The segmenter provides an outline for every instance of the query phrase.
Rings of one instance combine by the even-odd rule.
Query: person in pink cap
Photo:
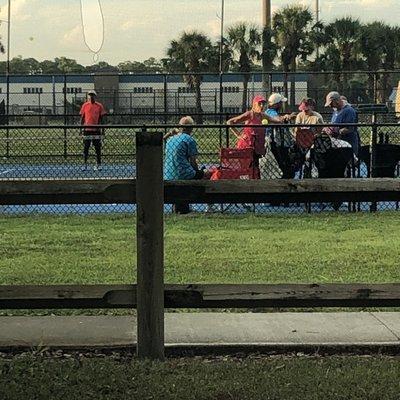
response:
[[[236,127],[233,126],[230,128],[238,140],[236,147],[240,149],[247,148],[254,148],[254,167],[259,168],[259,159],[264,156],[266,151],[265,146],[265,126],[263,126],[263,120],[274,123],[279,124],[290,119],[290,115],[286,115],[278,117],[272,117],[264,113],[267,102],[264,96],[260,95],[257,95],[253,98],[252,109],[236,117],[231,118],[227,121],[227,125],[231,125],[240,124],[249,125],[240,130]],[[258,126],[251,126],[251,125],[260,125]]]
[[[319,113],[315,111],[316,103],[314,99],[310,98],[304,98],[299,105],[299,110],[301,112],[297,115],[295,123],[301,125],[310,125],[323,124],[324,122],[323,117]],[[300,126],[295,128],[295,139],[298,146],[302,149],[309,149],[312,145],[317,134],[321,133],[322,129],[321,127]]]

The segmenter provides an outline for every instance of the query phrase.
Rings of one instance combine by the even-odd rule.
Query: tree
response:
[[[142,62],[134,61],[127,61],[119,63],[117,67],[120,72],[132,73],[136,73],[153,72],[159,73],[163,72],[163,66],[161,61],[152,57]]]
[[[311,40],[311,31],[313,27],[313,17],[311,13],[307,8],[300,6],[287,6],[274,14],[272,23],[274,35],[274,41],[280,53],[280,58],[284,72],[296,72],[297,68],[297,60],[299,57],[304,60],[314,51],[314,46]],[[290,93],[291,103],[295,105],[295,75],[291,75],[291,88]],[[284,82],[284,93],[288,93],[287,75],[285,73]]]
[[[40,62],[40,67],[43,74],[60,74],[61,72],[58,67],[55,61],[47,60],[43,60],[45,61]]]
[[[233,60],[238,64],[238,70],[242,73],[243,79],[243,86],[242,109],[244,112],[247,108],[248,98],[248,84],[253,63],[261,59],[260,49],[262,40],[260,30],[254,25],[243,22],[238,22],[227,29],[227,37],[228,45],[231,50],[233,55]]]
[[[202,73],[210,71],[213,68],[212,63],[215,59],[212,55],[214,48],[209,38],[203,33],[195,31],[185,32],[180,36],[178,40],[172,40],[167,51],[168,58],[163,59],[164,65],[168,72],[181,72],[186,74],[182,77],[190,88],[194,89],[196,100],[196,112],[202,114],[201,91],[201,85],[203,78]],[[196,121],[202,124],[202,117],[200,114]]]
[[[93,73],[102,73],[100,72],[109,73],[116,73],[118,72],[118,68],[107,63],[108,62],[101,61],[96,64],[91,65],[86,67],[85,70],[86,72]]]
[[[361,49],[361,40],[362,24],[356,19],[348,17],[337,19],[324,27],[324,45],[323,51],[318,61],[321,68],[325,70],[338,71],[332,78],[330,82],[331,89],[335,89],[341,92],[350,89],[351,84],[350,80],[355,79],[343,73],[343,71],[349,71],[359,69],[363,67],[363,63]]]
[[[77,63],[77,61],[75,60],[64,57],[59,57],[61,58],[55,58],[55,62],[57,66],[61,73],[81,73],[85,72],[85,67]]]

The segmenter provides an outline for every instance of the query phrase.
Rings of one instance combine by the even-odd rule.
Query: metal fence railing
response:
[[[293,110],[303,97],[314,97],[319,108],[323,107],[326,94],[334,89],[345,95],[350,103],[355,105],[368,103],[373,104],[378,103],[387,105],[391,111],[395,111],[400,78],[400,71],[349,71],[319,72],[313,71],[290,73],[272,71],[268,73],[255,72],[247,74],[235,73],[202,73],[199,80],[200,84],[199,90],[188,85],[189,77],[197,74],[120,74],[42,75],[18,75],[0,76],[0,114],[10,115],[65,116],[71,114],[77,114],[81,105],[85,100],[87,90],[94,89],[98,92],[98,100],[103,103],[110,114],[125,115],[157,115],[161,113],[221,113],[236,114],[249,106],[254,95],[259,93],[268,94],[275,92],[284,94],[288,99],[287,107]]]
[[[176,125],[168,124],[155,124],[153,125],[103,125],[104,134],[83,136],[81,127],[76,125],[32,126],[4,126],[0,128],[0,182],[8,180],[53,179],[117,179],[136,178],[136,159],[135,136],[137,131],[144,129],[167,133]],[[294,131],[301,125],[269,125],[273,133],[266,131],[266,156],[259,159],[259,175],[253,177],[264,179],[277,179],[286,178],[293,179],[341,177],[366,178],[371,177],[399,177],[400,147],[400,124],[378,123],[357,123],[360,140],[360,152],[355,158],[350,147],[340,148],[347,143],[337,143],[333,140],[333,145],[326,146],[327,135],[321,133],[310,150],[300,149],[294,138]],[[199,168],[214,172],[221,166],[220,150],[224,148],[235,148],[237,139],[230,131],[229,126],[222,124],[195,125],[192,136],[197,145],[197,161]],[[258,213],[281,212],[316,212],[324,210],[371,210],[371,204],[323,204],[316,201],[315,203],[299,204],[284,203],[252,204],[244,204],[192,205],[192,210],[200,212]],[[134,205],[86,205],[18,206],[0,206],[0,213],[28,213],[35,212],[58,213],[86,213],[135,212]],[[398,210],[398,202],[386,202],[376,205],[377,210]],[[97,166],[95,140],[99,140],[101,147],[101,167]],[[84,147],[90,141],[88,163],[84,163]],[[278,135],[285,135],[289,140],[280,140]],[[165,164],[165,169],[177,167]],[[317,127],[333,127],[327,124]],[[171,207],[166,206],[166,211],[170,211]]]

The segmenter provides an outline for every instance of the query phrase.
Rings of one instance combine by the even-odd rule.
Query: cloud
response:
[[[74,28],[64,34],[62,40],[63,40],[62,44],[70,44],[76,46],[77,43],[82,42],[83,38],[83,33],[81,25],[76,25]]]
[[[36,7],[37,0],[11,0],[11,22],[21,22],[29,20],[32,18],[32,14],[31,9]],[[0,19],[7,20],[8,16],[8,2],[2,5],[0,9]]]

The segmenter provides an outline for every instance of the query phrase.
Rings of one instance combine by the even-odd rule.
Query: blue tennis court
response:
[[[0,163],[0,180],[19,179],[86,179],[93,179],[112,178],[119,179],[134,178],[136,174],[136,166],[128,164],[104,164],[101,171],[95,171],[92,164],[85,171],[81,165],[68,163],[62,164],[30,164]],[[136,213],[136,205],[128,204],[78,204],[70,205],[12,205],[0,206],[0,214],[24,214],[41,213],[62,215],[67,214],[97,214],[120,213]],[[208,212],[237,214],[252,213],[260,214],[281,213],[292,213],[296,214],[306,212],[303,204],[292,204],[286,205],[254,204],[219,204],[213,205],[195,204],[191,205],[193,212]],[[311,207],[311,212],[333,211],[332,204],[313,203]],[[380,202],[377,210],[393,210],[399,208],[395,202]],[[369,211],[369,203],[361,203],[359,208],[363,211]],[[366,167],[362,165],[360,177],[366,176]],[[348,210],[348,205],[344,202],[339,210],[344,211]],[[172,210],[171,205],[165,205],[165,212],[169,214]]]

